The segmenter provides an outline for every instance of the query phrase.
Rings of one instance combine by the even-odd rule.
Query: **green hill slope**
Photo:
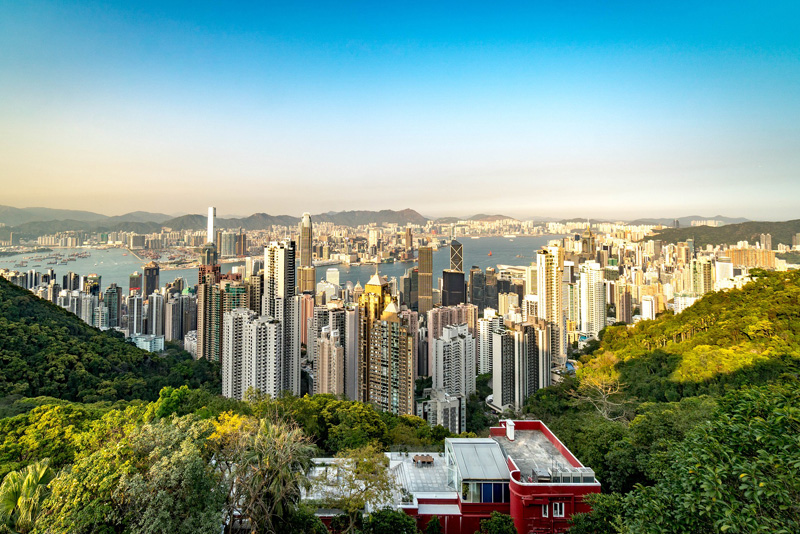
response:
[[[716,227],[703,226],[699,227],[675,228],[667,228],[659,231],[653,236],[646,238],[648,240],[658,239],[671,243],[683,242],[689,239],[694,239],[696,247],[703,247],[708,244],[717,245],[725,244],[733,245],[740,241],[747,241],[752,244],[758,242],[761,234],[766,233],[771,234],[773,247],[777,248],[778,244],[782,243],[792,246],[792,236],[800,231],[800,219],[788,221],[778,222],[763,222],[753,221]]]
[[[118,334],[100,331],[87,325],[74,315],[0,278],[0,397],[17,396],[33,397],[48,396],[66,400],[88,402],[140,399],[155,400],[161,387],[187,385],[194,387],[206,386],[215,390],[219,388],[218,374],[215,366],[205,361],[193,361],[187,353],[176,351],[160,356],[141,350],[128,343]]]

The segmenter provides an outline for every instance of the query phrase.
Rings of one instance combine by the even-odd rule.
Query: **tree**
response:
[[[444,534],[444,531],[441,525],[439,517],[435,515],[430,518],[426,526],[425,534]]]
[[[504,514],[494,511],[493,510],[489,519],[485,519],[480,522],[480,530],[475,534],[519,534],[510,515]]]
[[[16,532],[23,534],[30,532],[33,528],[39,515],[42,504],[49,493],[48,485],[55,475],[49,465],[49,460],[45,459],[30,465],[18,471],[14,471],[6,475],[0,487],[0,524]]]
[[[363,534],[419,534],[415,520],[407,514],[402,511],[389,508],[384,508],[370,514],[364,522],[363,530]]]
[[[327,467],[314,481],[317,493],[321,495],[323,501],[328,507],[342,510],[347,515],[349,522],[345,529],[347,533],[353,532],[359,515],[368,503],[374,507],[387,504],[391,501],[394,486],[388,470],[389,460],[373,443],[366,446],[337,454],[335,464]]]

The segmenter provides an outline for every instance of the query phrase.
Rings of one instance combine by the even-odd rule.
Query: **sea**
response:
[[[25,257],[35,256],[40,257],[50,253],[26,253],[0,258],[0,269],[27,271],[33,269],[43,273],[49,268],[54,269],[58,282],[69,270],[80,275],[97,274],[101,276],[101,291],[113,283],[124,289],[128,287],[129,277],[134,271],[143,272],[143,267],[149,260],[143,262],[125,249],[114,248],[106,249],[68,249],[57,248],[53,250],[66,255],[76,252],[90,252],[90,257],[77,259],[66,265],[47,265],[47,260],[41,261],[24,260]],[[484,269],[501,265],[528,266],[535,260],[536,251],[550,242],[563,236],[547,235],[546,236],[488,237],[473,238],[463,237],[459,239],[463,247],[463,266],[466,274],[473,265]],[[344,264],[317,267],[317,280],[325,279],[328,268],[336,268],[339,272],[340,283],[343,287],[348,282],[365,284],[375,271],[375,264],[349,266]],[[197,268],[160,271],[160,285],[174,281],[178,277],[184,278],[188,286],[197,284]],[[399,280],[407,269],[417,266],[412,262],[380,263],[379,274]],[[450,247],[443,247],[434,252],[433,259],[434,278],[445,269],[449,268]],[[244,261],[221,264],[222,273],[228,273],[235,266],[244,265]],[[23,260],[28,262],[27,267],[13,267]]]

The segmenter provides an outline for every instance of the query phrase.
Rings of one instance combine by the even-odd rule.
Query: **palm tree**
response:
[[[53,471],[49,466],[49,459],[45,459],[19,470],[8,473],[0,486],[0,524],[15,532],[26,534],[32,530],[39,514],[43,502],[49,494],[48,485],[55,475]]]

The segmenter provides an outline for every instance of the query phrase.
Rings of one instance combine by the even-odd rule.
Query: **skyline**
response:
[[[800,152],[800,38],[793,29],[800,7],[792,3],[647,6],[618,4],[608,9],[593,4],[510,6],[502,12],[471,4],[379,6],[365,4],[244,7],[235,12],[213,4],[103,4],[83,2],[35,2],[0,6],[0,69],[13,74],[0,80],[0,174],[3,178],[3,204],[88,210],[113,215],[136,211],[197,213],[191,206],[219,205],[221,213],[297,214],[364,209],[413,209],[426,216],[465,216],[478,213],[500,213],[516,217],[581,217],[623,219],[721,214],[758,220],[796,219]]]

